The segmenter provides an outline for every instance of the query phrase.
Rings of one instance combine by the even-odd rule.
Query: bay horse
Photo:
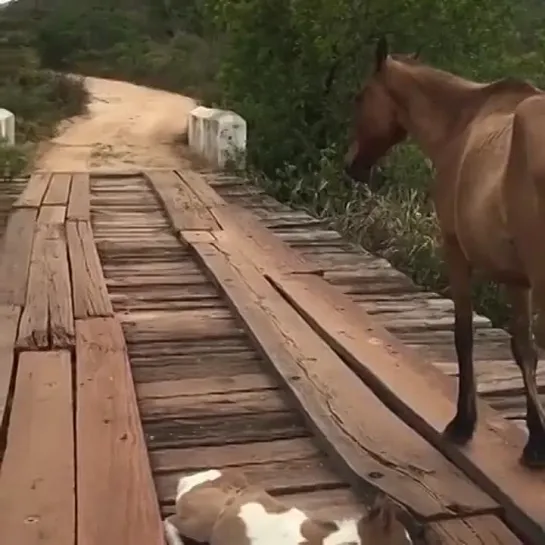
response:
[[[545,346],[545,248],[542,244],[545,239],[545,93],[528,83],[508,78],[489,83],[477,83],[424,64],[414,55],[389,54],[387,40],[381,37],[376,46],[374,71],[356,96],[354,119],[355,137],[345,157],[346,172],[356,181],[362,181],[370,168],[394,146],[410,136],[433,163],[436,175],[431,188],[431,194],[440,227],[442,251],[454,306],[454,338],[459,370],[457,412],[442,433],[444,438],[460,445],[467,444],[473,437],[477,420],[476,388],[473,360],[473,311],[471,297],[471,280],[474,272],[503,285],[511,307],[510,344],[513,357],[522,374],[526,400],[526,420],[529,436],[519,461],[527,467],[545,467],[545,412],[539,401],[536,380],[538,357],[532,327],[532,298],[539,314],[535,325],[535,339],[540,346]]]

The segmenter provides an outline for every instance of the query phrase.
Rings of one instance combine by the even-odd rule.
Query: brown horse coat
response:
[[[381,40],[377,46],[375,71],[356,98],[356,137],[346,157],[347,171],[357,179],[394,145],[410,135],[433,162],[436,172],[432,193],[442,236],[442,244],[455,310],[455,342],[459,365],[459,393],[457,414],[445,430],[446,437],[463,444],[473,436],[476,420],[476,391],[472,357],[473,340],[472,321],[471,278],[473,270],[505,286],[512,306],[511,345],[514,358],[522,372],[527,396],[527,422],[530,435],[522,460],[529,466],[545,466],[545,414],[538,399],[535,376],[537,353],[532,339],[530,288],[540,316],[545,316],[545,249],[540,241],[545,235],[545,126],[545,93],[526,82],[508,79],[486,84],[473,82],[423,64],[412,56],[388,55],[386,40]],[[537,340],[545,347],[545,319],[539,318],[536,329]]]

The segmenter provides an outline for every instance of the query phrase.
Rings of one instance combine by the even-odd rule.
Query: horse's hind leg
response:
[[[514,359],[521,371],[524,382],[527,408],[526,419],[529,434],[529,438],[523,452],[521,460],[523,464],[529,467],[545,467],[545,414],[539,400],[536,382],[536,371],[538,359],[536,347],[534,343],[532,331],[532,319],[530,291],[526,288],[508,286],[507,293],[512,307],[511,330],[511,348]]]
[[[477,419],[476,388],[473,361],[473,311],[471,297],[471,266],[456,241],[445,241],[444,252],[455,313],[454,335],[459,371],[459,381],[457,411],[455,416],[447,426],[443,433],[444,437],[458,444],[465,444],[472,438],[475,428]]]

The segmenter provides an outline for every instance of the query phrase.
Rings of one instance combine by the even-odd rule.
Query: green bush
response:
[[[387,32],[395,40],[392,49],[402,52],[421,50],[426,61],[470,78],[485,81],[508,75],[528,77],[538,84],[543,76],[543,39],[537,21],[543,20],[544,8],[534,3],[533,8],[541,17],[528,17],[528,3],[515,4],[506,0],[435,2],[428,0],[391,0],[387,3],[376,0],[208,0],[211,15],[228,46],[222,55],[219,77],[224,102],[247,119],[250,134],[248,156],[263,185],[279,199],[331,219],[336,226],[370,250],[386,258],[424,287],[448,294],[447,284],[437,241],[438,229],[428,190],[433,175],[419,151],[411,143],[401,146],[384,161],[382,172],[367,186],[356,188],[342,174],[341,158],[346,149],[354,96],[370,68],[377,34]],[[481,282],[475,285],[476,308],[498,324],[504,325],[508,310],[502,295],[494,284]],[[522,28],[532,28],[531,40]],[[282,40],[276,38],[281,28]]]
[[[16,118],[16,147],[0,146],[0,176],[10,178],[23,172],[32,160],[33,143],[53,135],[58,124],[63,119],[83,112],[88,99],[87,92],[80,78],[62,75],[42,67],[38,55],[32,46],[33,34],[29,31],[27,17],[19,15],[15,16],[11,9],[5,8],[0,12],[0,106],[13,112]]]

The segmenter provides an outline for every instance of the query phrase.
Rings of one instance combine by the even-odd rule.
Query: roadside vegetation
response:
[[[247,119],[250,133],[248,154],[252,176],[277,198],[330,220],[339,229],[371,251],[387,258],[425,288],[446,293],[446,280],[437,246],[437,226],[427,189],[433,174],[412,142],[399,147],[382,165],[368,185],[356,187],[341,173],[340,160],[346,149],[354,94],[367,73],[378,33],[389,33],[394,49],[400,52],[419,50],[426,61],[482,82],[507,75],[530,79],[534,84],[544,85],[545,36],[543,30],[545,6],[537,0],[527,0],[517,3],[506,0],[453,0],[447,3],[429,0],[180,0],[83,0],[78,3],[66,0],[37,3],[33,0],[17,0],[9,9],[25,29],[34,70],[51,69],[124,79],[195,96],[205,103],[230,107]],[[505,325],[507,308],[495,284],[481,283],[475,286],[477,309],[500,325]],[[63,107],[77,111],[82,103],[65,86]],[[28,114],[30,132],[41,124]],[[0,86],[0,105],[9,104],[9,97],[3,97]],[[43,83],[40,101],[47,93]]]
[[[37,142],[53,135],[58,124],[62,119],[84,112],[87,96],[83,85],[79,78],[70,78],[52,71],[44,66],[33,44],[33,36],[30,31],[31,25],[24,25],[19,17],[14,17],[8,8],[0,8],[0,108],[4,108],[14,113],[16,117],[16,146],[7,146],[5,142],[0,143],[0,183],[22,174],[31,165]]]

